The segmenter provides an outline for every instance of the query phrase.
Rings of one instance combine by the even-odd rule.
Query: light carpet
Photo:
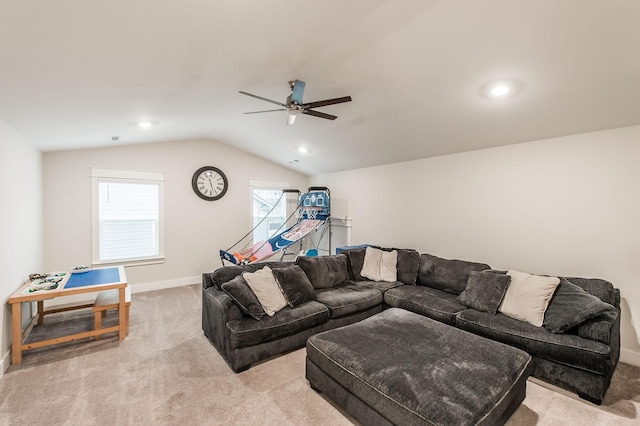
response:
[[[129,337],[120,343],[115,336],[96,341],[76,342],[25,352],[22,364],[10,367],[0,381],[0,425],[205,425],[350,425],[358,424],[321,395],[310,389],[305,377],[305,350],[301,349],[259,364],[240,374],[234,374],[204,335],[201,328],[201,287],[194,285],[132,295]],[[624,364],[619,364],[603,405],[595,406],[574,395],[533,379],[528,380],[526,399],[507,424],[511,426],[532,425],[640,425],[640,368]],[[93,321],[91,309],[81,315],[57,314],[45,319],[49,327],[65,315],[64,321],[84,328]]]

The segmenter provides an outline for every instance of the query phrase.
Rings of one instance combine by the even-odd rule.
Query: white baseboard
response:
[[[189,277],[170,280],[130,285],[132,293],[136,293],[145,292],[164,289],[191,285],[201,283],[203,278],[200,276],[193,277]]]
[[[11,364],[11,350],[8,350],[3,356],[1,362],[2,374],[0,374],[0,376],[4,375],[4,374],[7,370]]]
[[[632,351],[627,349],[621,348],[620,353],[620,362],[640,367],[640,353],[638,352]]]

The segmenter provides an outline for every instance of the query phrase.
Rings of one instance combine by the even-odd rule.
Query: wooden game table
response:
[[[81,273],[67,273],[56,289],[33,291],[31,285],[31,281],[28,281],[17,290],[9,299],[12,315],[12,364],[16,365],[21,363],[23,351],[100,335],[118,331],[120,342],[126,338],[126,332],[125,289],[127,285],[127,281],[123,265],[114,267],[98,268]],[[23,343],[27,336],[23,334],[21,326],[22,320],[22,302],[37,302],[37,324],[43,325],[45,315],[60,312],[92,307],[93,303],[46,310],[44,308],[44,301],[55,298],[88,293],[94,293],[118,288],[119,294],[118,306],[119,316],[118,324],[112,327],[102,328],[30,343]]]

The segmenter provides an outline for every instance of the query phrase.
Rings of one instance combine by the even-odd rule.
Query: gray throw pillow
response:
[[[512,278],[508,275],[471,271],[469,275],[467,286],[465,290],[459,295],[459,301],[464,305],[477,310],[490,313],[495,315],[501,303]]]
[[[615,310],[614,306],[604,302],[599,298],[588,293],[580,287],[571,283],[563,277],[545,313],[543,326],[553,333],[562,333],[590,319]]]
[[[211,278],[216,288],[221,290],[223,284],[228,282],[245,272],[245,270],[243,267],[235,265],[231,265],[216,269],[215,271],[211,273]]]
[[[339,255],[304,257],[297,257],[296,264],[301,267],[311,283],[314,289],[331,288],[348,280],[349,279],[347,267],[347,257],[344,253]]]
[[[272,272],[285,297],[289,306],[294,307],[298,306],[308,301],[313,300],[316,298],[315,292],[313,286],[304,272],[299,266],[295,265],[284,268],[273,269]]]
[[[413,249],[397,249],[395,248],[387,249],[382,250],[395,250],[398,252],[397,267],[397,276],[399,281],[405,284],[412,285],[416,284],[420,262],[420,253]]]
[[[243,277],[240,275],[221,285],[222,290],[230,296],[241,309],[245,313],[257,320],[263,318],[266,314],[259,301]]]
[[[350,273],[350,279],[357,281],[363,281],[367,278],[362,277],[361,273],[364,263],[364,259],[366,251],[366,248],[358,248],[356,249],[351,249],[345,252],[348,257],[348,270]]]

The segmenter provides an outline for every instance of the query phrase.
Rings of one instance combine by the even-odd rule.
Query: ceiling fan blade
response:
[[[242,114],[253,114],[262,113],[271,112],[282,111],[286,111],[286,109],[282,108],[283,109],[264,110],[260,111],[246,112]]]
[[[305,87],[305,82],[299,80],[295,80],[293,84],[292,92],[291,97],[291,101],[297,104],[302,104],[302,100]]]
[[[332,120],[334,120],[338,117],[333,115],[311,110],[303,110],[301,114],[305,114],[317,117]]]
[[[280,102],[279,102],[269,99],[259,96],[247,92],[241,91],[239,91],[239,93],[245,95],[262,100],[268,102],[278,105],[283,106],[281,107],[286,107],[286,105]]]
[[[308,108],[315,108],[341,103],[348,102],[352,100],[353,99],[349,96],[345,96],[347,97],[343,97],[325,100],[307,103],[306,104],[302,104],[303,107]]]

